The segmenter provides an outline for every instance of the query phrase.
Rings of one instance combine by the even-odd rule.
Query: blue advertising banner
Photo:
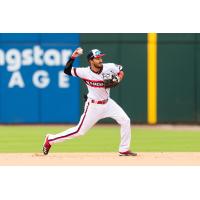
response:
[[[0,123],[74,123],[78,122],[80,115],[80,86],[79,79],[70,77],[63,73],[63,69],[73,50],[79,46],[79,34],[0,34]],[[79,66],[79,61],[77,59],[73,66]]]

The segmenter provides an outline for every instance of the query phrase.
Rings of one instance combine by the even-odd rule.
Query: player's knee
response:
[[[123,116],[123,118],[122,116],[120,121],[121,123],[119,124],[129,126],[131,122],[130,118],[127,116]]]
[[[131,121],[129,117],[128,116],[124,119],[124,123],[128,125],[132,122]]]

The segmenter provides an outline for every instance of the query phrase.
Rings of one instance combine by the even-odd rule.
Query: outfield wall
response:
[[[79,95],[80,87],[79,79],[74,79],[67,76],[62,72],[66,61],[77,46],[79,46],[79,34],[0,34],[0,123],[74,123],[79,121],[80,111]],[[79,59],[75,62],[75,66],[79,66]]]
[[[112,90],[111,93],[112,98],[118,102],[124,109],[133,121],[142,122],[147,122],[147,111],[147,83],[146,79],[147,49],[147,34],[81,34],[81,47],[82,45],[87,52],[89,49],[98,48],[103,51],[106,55],[104,58],[104,62],[113,62],[124,66],[125,77],[122,84]],[[85,58],[81,58],[81,64],[84,66],[88,64]],[[85,88],[83,84],[82,87],[83,93],[85,92]],[[111,120],[106,120],[107,122],[111,122]]]
[[[185,123],[196,123],[200,122],[200,34],[157,34],[157,112],[157,123]],[[127,112],[133,122],[140,123],[147,123],[148,110],[147,105],[147,52],[147,34],[81,34],[81,45],[87,50],[93,48],[99,48],[107,54],[104,61],[118,63],[123,65],[126,76],[122,84],[117,88],[112,90],[112,96]],[[81,64],[85,65],[86,61],[81,58]],[[83,94],[84,92],[84,87],[82,86]]]
[[[200,122],[200,34],[159,34],[158,37],[158,121],[163,123],[164,122]]]
[[[112,90],[111,95],[124,109],[130,117],[132,122],[139,123],[149,123],[148,114],[149,114],[148,99],[147,74],[148,62],[148,47],[149,43],[147,34],[118,34],[114,33],[94,34],[90,33],[80,34],[35,34],[0,34],[0,123],[77,123],[82,112],[84,103],[83,96],[86,92],[85,86],[76,78],[72,78],[64,75],[63,70],[65,63],[74,49],[79,46],[83,46],[85,54],[75,62],[75,66],[87,66],[86,54],[90,49],[97,48],[103,51],[107,55],[103,58],[105,62],[113,62],[124,66],[125,77],[122,83],[117,87]],[[156,123],[196,123],[200,122],[200,34],[194,34],[157,34],[156,52],[157,72]],[[103,120],[103,122],[110,122],[113,120]]]

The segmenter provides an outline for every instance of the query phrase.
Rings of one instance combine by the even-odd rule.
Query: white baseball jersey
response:
[[[109,98],[110,94],[110,88],[105,88],[104,86],[103,77],[108,75],[111,74],[117,74],[122,70],[122,66],[121,65],[117,65],[113,63],[105,63],[104,62],[102,71],[100,73],[96,73],[91,70],[90,66],[86,67],[82,67],[76,68],[73,67],[71,71],[72,75],[80,78],[84,81],[87,86],[88,90],[88,98],[90,98],[96,100],[104,100]]]
[[[121,127],[120,131],[121,141],[119,147],[119,152],[124,152],[129,150],[131,138],[131,130],[130,119],[124,111],[115,101],[110,98],[110,89],[108,88],[106,89],[102,78],[108,74],[118,74],[122,70],[122,66],[110,63],[103,64],[102,72],[98,73],[93,72],[90,67],[86,67],[82,68],[81,67],[77,68],[72,67],[71,74],[82,79],[86,83],[89,92],[87,101],[85,103],[85,108],[83,113],[77,126],[71,128],[57,134],[49,134],[48,140],[51,145],[65,140],[74,138],[83,135],[95,124],[100,120],[104,118],[113,118]],[[92,100],[99,101],[108,100],[103,104],[94,103]]]

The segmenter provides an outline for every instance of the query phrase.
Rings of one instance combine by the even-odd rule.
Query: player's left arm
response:
[[[108,65],[111,67],[111,71],[112,73],[110,78],[110,76],[108,77],[104,77],[104,84],[105,88],[112,88],[116,86],[122,81],[124,77],[124,73],[121,65],[117,65],[117,64],[112,63]]]
[[[121,82],[123,80],[124,76],[124,72],[122,70],[120,71],[119,72],[117,75],[119,78],[119,82]]]
[[[116,77],[115,75],[113,81],[119,84],[123,79],[124,77],[123,67],[120,65],[115,65],[115,70],[118,70],[116,71],[117,73]]]

